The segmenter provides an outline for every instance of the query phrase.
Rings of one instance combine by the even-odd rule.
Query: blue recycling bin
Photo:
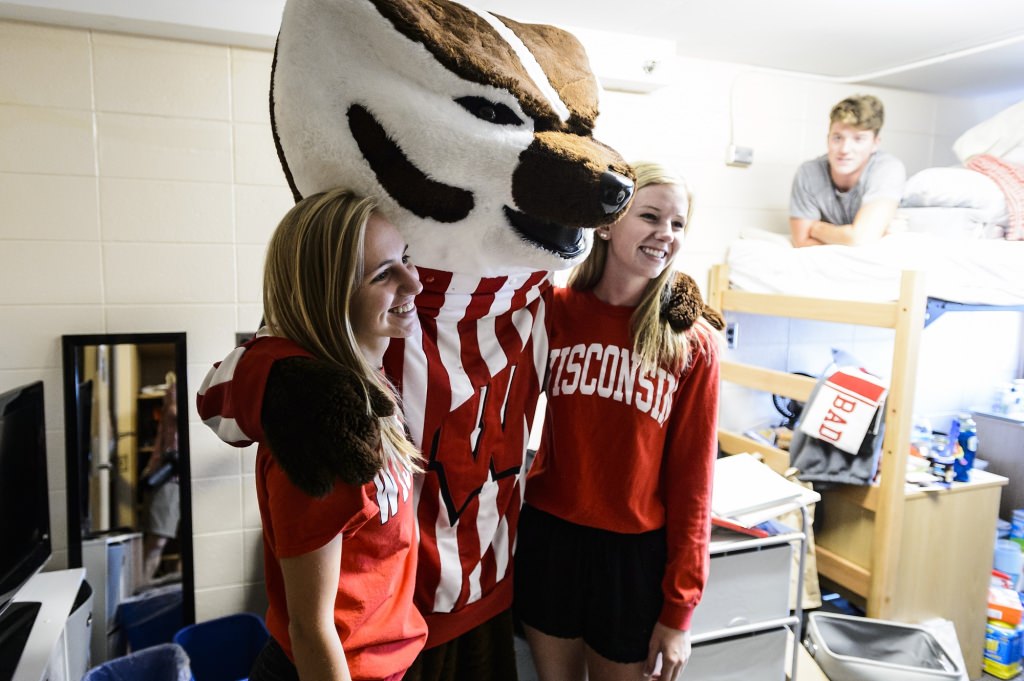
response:
[[[116,621],[121,633],[121,654],[131,651],[135,651],[158,644],[172,642],[175,633],[181,628],[183,620],[183,599],[181,583],[149,590],[123,601],[117,606]]]
[[[261,616],[250,613],[239,613],[187,626],[179,630],[174,636],[173,642],[179,645],[188,653],[194,681],[237,681],[247,679],[253,662],[270,636]]]
[[[109,661],[91,669],[82,677],[82,681],[191,681],[192,675],[188,656],[182,647],[173,643],[166,643],[147,648]]]

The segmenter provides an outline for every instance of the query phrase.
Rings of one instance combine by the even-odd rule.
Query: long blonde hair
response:
[[[263,295],[267,326],[271,333],[290,339],[319,359],[351,371],[362,386],[368,414],[372,414],[370,395],[374,389],[390,397],[395,404],[395,415],[380,419],[383,454],[418,470],[419,453],[406,436],[400,415],[400,402],[396,392],[385,376],[368,362],[360,350],[351,323],[350,310],[352,299],[364,276],[364,244],[367,222],[378,206],[373,199],[360,197],[347,190],[336,189],[307,197],[296,204],[282,219],[269,242],[264,270]]]
[[[675,332],[661,314],[662,306],[669,298],[675,270],[669,265],[659,275],[648,282],[631,318],[631,331],[634,354],[638,357],[643,368],[650,370],[664,368],[680,372],[688,366],[690,359],[690,334]],[[637,179],[636,186],[637,193],[645,187],[653,185],[669,185],[677,187],[687,198],[687,211],[684,233],[689,229],[694,203],[692,194],[684,180],[657,163],[643,161],[631,164]],[[607,261],[609,241],[595,238],[591,254],[570,273],[568,285],[575,290],[586,291],[594,289],[602,278]]]

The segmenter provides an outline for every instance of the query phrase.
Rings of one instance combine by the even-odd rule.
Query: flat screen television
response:
[[[51,554],[51,546],[45,432],[43,383],[39,381],[0,394],[0,612],[6,609],[21,586],[45,565]]]

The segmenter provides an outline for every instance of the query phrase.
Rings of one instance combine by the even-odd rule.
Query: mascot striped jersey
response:
[[[511,606],[511,559],[522,496],[521,476],[529,429],[547,362],[543,294],[550,284],[550,272],[581,262],[591,247],[591,228],[612,223],[626,210],[634,187],[630,169],[618,153],[592,138],[599,91],[582,47],[570,34],[550,26],[519,23],[460,3],[438,0],[287,0],[277,44],[271,90],[272,127],[282,165],[296,199],[339,186],[377,198],[382,213],[401,230],[425,288],[417,299],[421,335],[390,343],[383,367],[400,392],[409,433],[424,454],[426,471],[414,481],[420,539],[416,600],[430,627],[428,647],[451,640]],[[241,446],[253,439],[239,428],[232,405],[244,402],[241,388],[266,379],[267,364],[247,361],[244,345],[211,370],[200,391],[200,416],[224,440]]]

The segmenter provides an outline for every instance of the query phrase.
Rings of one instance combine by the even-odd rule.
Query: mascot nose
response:
[[[600,178],[600,196],[603,209],[606,215],[617,213],[625,207],[632,195],[634,187],[633,182],[627,177],[611,171],[605,171]]]
[[[512,178],[512,196],[517,210],[543,222],[582,228],[593,228],[614,223],[628,205],[635,191],[634,175],[629,166],[616,152],[591,138],[556,130],[536,132],[534,141],[521,154]]]

